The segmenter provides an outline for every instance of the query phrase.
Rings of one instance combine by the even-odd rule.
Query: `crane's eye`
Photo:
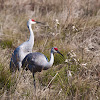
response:
[[[57,51],[58,51],[58,48],[53,48]]]
[[[32,19],[33,23],[35,20]]]

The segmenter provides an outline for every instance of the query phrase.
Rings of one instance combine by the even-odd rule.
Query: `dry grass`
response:
[[[100,1],[98,0],[41,0],[29,0],[31,1],[26,0],[20,1],[22,0],[1,0],[0,3],[0,60],[0,99],[3,100],[99,100],[100,98],[100,38],[99,40],[100,34]],[[44,22],[45,26],[36,25],[32,27],[34,31],[35,37],[35,44],[32,52],[38,51],[44,53],[48,58],[51,47],[55,46],[59,48],[59,49],[64,55],[65,59],[63,59],[59,56],[55,54],[55,62],[53,67],[46,71],[41,72],[36,74],[36,82],[37,90],[35,95],[33,84],[33,79],[30,71],[26,71],[22,70],[21,73],[17,72],[13,75],[10,74],[9,69],[9,64],[12,52],[18,46],[29,38],[29,32],[27,27],[26,22],[30,17],[38,21]],[[71,72],[72,77],[67,73]],[[47,88],[43,90],[46,86]],[[58,21],[57,23],[56,18]]]

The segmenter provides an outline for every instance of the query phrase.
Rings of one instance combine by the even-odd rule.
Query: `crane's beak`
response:
[[[43,25],[45,24],[37,21],[34,21],[38,24],[43,24]]]
[[[56,52],[64,57],[63,54],[62,54],[58,51]]]

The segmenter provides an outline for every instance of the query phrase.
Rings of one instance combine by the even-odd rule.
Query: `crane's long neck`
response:
[[[33,48],[34,42],[34,34],[30,23],[28,26],[30,32],[30,36],[28,42],[29,40],[29,46],[30,44]]]
[[[54,61],[54,56],[52,52],[51,52],[50,56],[50,60],[51,61],[47,62],[47,66],[43,69],[45,70],[49,68],[53,65]]]
[[[54,60],[54,56],[52,52],[51,51],[50,57],[50,61],[48,62],[50,66],[50,68],[53,64]]]

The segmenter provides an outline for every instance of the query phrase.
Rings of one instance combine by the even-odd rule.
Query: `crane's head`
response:
[[[53,47],[51,50],[52,53],[57,53],[63,56],[64,57],[60,52],[59,52],[57,47]]]
[[[27,23],[27,27],[28,26],[31,24],[39,24],[37,23],[43,24],[43,23],[36,21],[33,19],[29,19]]]

